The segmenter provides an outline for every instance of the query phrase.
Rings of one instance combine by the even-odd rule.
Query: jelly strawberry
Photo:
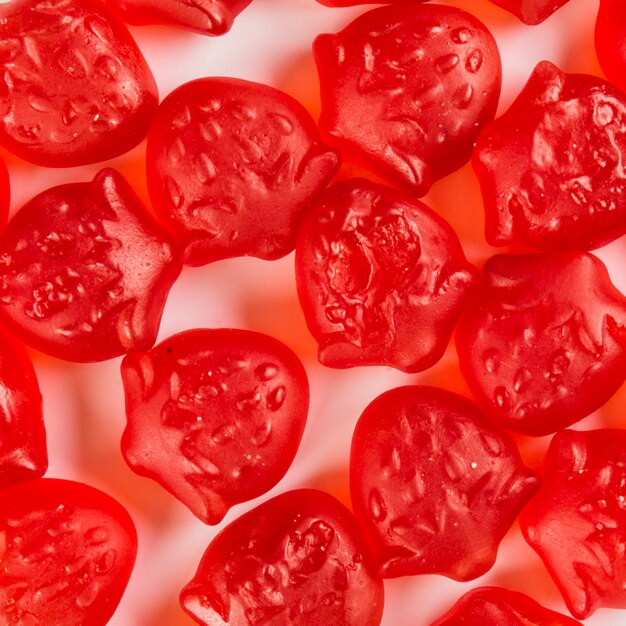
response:
[[[10,184],[8,172],[4,161],[0,156],[0,227],[5,225],[9,214],[10,196]]]
[[[200,624],[207,626],[239,626],[245,624],[271,624],[275,626],[377,626],[381,620],[383,604],[383,582],[374,576],[362,535],[351,513],[332,496],[316,490],[295,490],[275,497],[242,516],[229,525],[212,541],[201,560],[197,573],[181,594],[181,605]]]
[[[481,127],[494,116],[499,98],[501,78],[500,56],[495,41],[484,25],[471,15],[454,7],[425,4],[411,5],[397,4],[372,10],[359,17],[337,35],[321,35],[314,41],[314,51],[321,82],[322,110],[320,125],[324,133],[350,158],[362,162],[373,170],[419,195],[424,195],[435,181],[459,168],[469,160],[475,140]]]
[[[495,4],[507,10],[515,15],[524,23],[530,25],[536,25],[542,22],[552,15],[552,14],[569,0],[490,0]]]
[[[0,319],[29,345],[58,358],[76,361],[98,361],[114,357],[133,349],[148,349],[154,343],[167,293],[182,268],[168,236],[158,227],[122,176],[113,169],[100,170],[91,183],[74,183],[52,188],[39,194],[18,211],[0,237]]]
[[[0,144],[23,159],[49,167],[66,167],[102,161],[126,152],[140,142],[146,135],[157,104],[158,96],[155,81],[144,59],[125,26],[98,0],[15,0],[0,5],[0,23],[2,27],[2,54],[0,58],[0,72],[4,77],[0,84]]]
[[[122,366],[128,424],[122,439],[122,450],[126,460],[133,470],[156,480],[189,507],[197,517],[209,524],[218,524],[232,505],[260,496],[276,484],[288,469],[297,450],[304,428],[308,407],[308,383],[305,371],[295,354],[277,340],[255,332],[229,329],[211,330],[189,330],[171,337],[147,352],[132,352],[125,357]]]
[[[601,0],[595,27],[595,46],[599,63],[603,71],[609,80],[619,87],[622,91],[626,92],[626,30],[623,25],[626,21],[626,2],[622,0]]]

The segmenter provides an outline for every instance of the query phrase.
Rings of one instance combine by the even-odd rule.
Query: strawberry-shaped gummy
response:
[[[419,371],[430,367],[442,356],[460,312],[478,279],[478,271],[466,260],[457,237],[450,225],[425,205],[404,193],[363,179],[354,179],[332,186],[315,201],[303,220],[296,248],[296,274],[298,293],[310,331],[319,343],[319,361],[325,365],[342,368],[360,365],[390,365],[407,372]]]
[[[113,169],[103,169],[88,183],[72,183],[48,189],[29,201],[10,221],[0,239],[0,319],[28,344],[53,356],[74,361],[98,361],[114,357],[133,349],[147,349],[153,346],[167,294],[181,267],[168,236],[158,227],[122,176]]]
[[[0,227],[3,227],[6,223],[8,217],[10,201],[10,187],[9,176],[6,165],[3,159],[0,156]]]
[[[622,168],[626,152],[626,96],[611,84],[590,75],[564,73],[545,60],[535,68],[528,82],[507,112],[484,128],[477,142],[473,164],[481,185],[486,214],[486,238],[493,246],[521,242],[545,249],[564,247],[590,249],[604,245],[626,232],[626,177]]]
[[[472,402],[453,393],[432,387],[408,386],[394,389],[379,396],[365,409],[358,422],[353,436],[350,463],[351,497],[355,514],[369,532],[379,573],[387,578],[418,574],[440,574],[461,581],[473,579],[485,573],[495,562],[498,545],[524,505],[538,487],[538,478],[524,466],[510,435],[495,429]]]
[[[23,345],[4,330],[0,330],[0,420],[0,487],[42,476],[46,470],[48,463],[45,431],[42,412],[42,398],[33,366]]]
[[[66,167],[102,161],[126,152],[142,140],[147,133],[158,99],[155,81],[143,57],[125,26],[98,0],[13,0],[0,6],[0,69],[3,79],[0,83],[0,144],[27,161],[50,167]]]
[[[495,4],[507,10],[519,18],[524,23],[530,25],[536,25],[542,22],[552,15],[557,10],[569,0],[490,0]]]
[[[293,98],[269,86],[230,78],[203,78],[184,84],[169,95],[160,106],[148,138],[147,159],[148,188],[155,210],[171,227],[178,239],[184,263],[198,265],[230,257],[250,255],[264,259],[275,259],[292,252],[301,215],[313,196],[326,185],[338,166],[338,155],[322,144],[316,127],[308,112]]]
[[[275,497],[237,519],[220,532],[206,550],[195,577],[181,592],[181,605],[202,626],[249,626],[265,624],[276,626],[377,626],[381,620],[383,604],[383,582],[374,576],[362,534],[352,514],[332,496],[316,490],[295,490]]]
[[[626,0],[601,0],[595,27],[595,46],[599,63],[603,71],[609,80],[619,87],[622,91],[626,91]]]
[[[626,555],[623,548],[626,538],[626,430],[605,429],[585,432],[566,430],[554,435],[546,458],[543,486],[522,514],[520,521],[525,537],[542,559],[560,590],[571,613],[579,619],[586,619],[599,607],[626,608]]]
[[[328,137],[349,156],[418,195],[424,195],[435,181],[457,169],[469,160],[475,140],[482,125],[494,117],[499,96],[501,79],[500,57],[495,41],[482,23],[464,11],[453,7],[427,4],[397,4],[372,10],[359,17],[336,35],[322,34],[314,41],[314,52],[320,76],[322,101],[321,128]]]
[[[530,597],[522,593],[496,587],[479,587],[464,594],[448,612],[433,622],[430,626],[582,626],[579,622],[571,618],[543,607]]]
[[[485,286],[473,306],[468,307],[458,326],[456,342],[461,370],[475,398],[489,416],[503,426],[530,435],[546,435],[578,421],[604,404],[623,382],[626,375],[626,298],[613,286],[603,263],[591,254],[575,251],[565,251],[548,254],[522,255],[500,255],[490,258],[484,267]]]
[[[251,0],[108,0],[109,4],[121,15],[123,20],[129,23],[138,25],[155,24],[161,24],[180,28],[208,35],[221,35],[229,31],[236,16],[250,4]]]
[[[0,490],[0,534],[2,538],[0,578],[0,613],[3,626],[79,626],[105,626],[114,613],[125,589],[135,562],[137,539],[133,522],[124,508],[109,496],[98,490],[80,483],[53,479],[38,479]]]
[[[255,332],[228,329],[212,330],[204,329],[183,332],[166,340],[147,352],[132,352],[125,357],[122,366],[128,424],[122,439],[122,450],[127,463],[138,473],[155,479],[186,505],[197,517],[209,524],[218,524],[231,506],[263,494],[277,483],[290,466],[303,433],[308,407],[308,384],[305,371],[295,354],[277,340]]]

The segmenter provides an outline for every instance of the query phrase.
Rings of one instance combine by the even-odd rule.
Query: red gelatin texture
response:
[[[236,16],[250,4],[251,0],[188,0],[108,0],[109,4],[120,14],[123,20],[129,23],[138,25],[159,24],[176,27],[212,36],[221,35],[229,31]]]
[[[154,343],[167,293],[180,272],[181,267],[169,239],[153,221],[123,177],[113,169],[100,170],[91,183],[74,183],[51,188],[32,199],[13,217],[0,239],[0,319],[26,343],[52,356],[73,361],[98,361],[114,357],[133,349],[148,349]]]
[[[473,579],[487,572],[495,561],[498,546],[522,507],[538,487],[538,477],[524,466],[515,445],[508,435],[495,429],[470,401],[450,392],[432,387],[400,387],[382,394],[367,407],[357,423],[352,442],[350,465],[351,496],[355,514],[367,530],[372,541],[378,572],[386,578],[420,574],[439,574],[461,581]]]
[[[624,504],[624,486],[626,482],[626,430],[606,429],[586,432],[563,431],[556,434],[551,442],[546,459],[543,486],[521,515],[520,522],[525,538],[543,560],[560,590],[571,613],[579,619],[585,619],[601,607],[626,608],[626,558],[623,547],[626,530],[626,508]]]
[[[134,565],[137,548],[136,532],[132,521],[125,509],[108,495],[84,484],[57,479],[39,479],[0,490],[0,532],[3,538],[2,567],[0,571],[0,613],[6,626],[23,626],[27,624],[47,624],[57,626],[74,626],[81,624],[92,626],[104,626],[114,613],[125,589]]]
[[[595,46],[599,63],[603,71],[609,80],[619,87],[622,91],[626,91],[626,27],[626,2],[622,0],[601,0],[595,27]]]
[[[210,544],[193,579],[181,592],[182,607],[202,626],[239,626],[245,624],[271,624],[275,626],[377,626],[381,621],[383,605],[383,581],[374,577],[361,533],[351,513],[332,496],[316,490],[295,490],[280,495],[245,514],[226,527]]]
[[[537,25],[545,20],[569,0],[490,0],[495,4],[509,11],[519,18],[524,23],[530,25]]]
[[[456,343],[462,373],[478,403],[493,420],[502,426],[530,435],[547,435],[576,422],[600,407],[616,392],[626,376],[626,299],[611,283],[605,266],[595,257],[585,252],[568,251],[541,255],[498,255],[489,259],[484,268],[485,284],[474,305],[462,316],[457,330]]]
[[[449,224],[421,202],[401,192],[361,179],[354,179],[333,186],[315,201],[302,223],[296,250],[296,275],[298,292],[309,329],[319,344],[319,360],[324,365],[341,368],[363,365],[390,365],[409,373],[429,368],[442,356],[461,310],[478,281],[478,271],[466,260],[457,237]]]
[[[188,331],[171,337],[148,352],[126,355],[122,365],[128,423],[122,439],[122,451],[127,462],[133,470],[156,480],[187,506],[195,515],[208,524],[218,524],[232,505],[260,496],[276,484],[288,469],[296,453],[306,422],[309,394],[306,373],[297,356],[283,344],[269,336],[242,330],[221,329]]]
[[[323,132],[349,157],[360,162],[418,195],[424,195],[435,181],[456,170],[469,160],[474,143],[481,127],[494,116],[500,92],[501,70],[499,53],[494,39],[481,22],[462,10],[446,6],[422,4],[413,6],[397,5],[377,8],[362,15],[338,34],[318,36],[313,46],[321,83],[322,111],[320,123]]]
[[[308,112],[296,101],[282,92],[264,85],[230,78],[204,78],[184,84],[167,97],[159,108],[148,139],[147,158],[148,187],[155,210],[170,226],[178,239],[184,264],[199,265],[226,258],[246,255],[275,260],[292,251],[302,213],[313,197],[326,186],[339,165],[339,156],[321,143],[317,129]]]
[[[378,2],[375,0],[316,0],[321,4],[331,7],[343,7],[359,5],[364,4],[375,4]],[[429,1],[427,0],[388,0],[388,5],[393,3],[398,4],[404,3],[408,4]]]
[[[0,83],[0,144],[24,160],[50,167],[66,167],[98,162],[117,156],[131,149],[145,137],[158,102],[157,87],[148,66],[125,26],[98,0],[14,0],[0,6],[4,52],[0,60],[0,72],[5,78]]]
[[[430,625],[433,626],[582,626],[581,623],[566,616],[543,607],[527,595],[517,592],[495,587],[479,587],[464,594],[448,612]]]
[[[3,400],[0,404],[0,488],[19,482],[41,477],[45,472],[48,465],[46,437],[42,411],[42,399],[34,369],[23,345],[3,330],[0,330],[0,396]]]
[[[610,84],[596,77],[579,74],[565,74],[545,60],[537,66],[523,90],[507,112],[484,128],[476,144],[473,165],[480,182],[486,211],[486,238],[491,245],[506,245],[519,242],[545,249],[568,248],[594,249],[610,242],[626,232],[626,183],[622,163],[626,149],[626,96]]]
[[[0,156],[0,228],[6,224],[9,212],[10,202],[10,184],[8,171],[4,161]]]

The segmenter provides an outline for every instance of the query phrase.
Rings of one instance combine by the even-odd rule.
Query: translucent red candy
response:
[[[448,612],[433,622],[430,626],[582,626],[579,622],[564,615],[545,608],[525,594],[496,587],[479,587],[464,594]]]
[[[23,345],[3,330],[0,331],[0,488],[21,481],[37,478],[43,475],[48,465],[46,437],[42,413],[42,399],[34,369]]]
[[[626,143],[623,127],[626,122],[626,96],[609,83],[593,76],[578,74],[565,74],[546,60],[537,66],[523,90],[507,112],[484,128],[477,142],[473,164],[481,184],[486,214],[486,238],[493,246],[521,242],[546,249],[565,247],[592,249],[608,243],[626,232],[626,180],[622,172]]]
[[[569,0],[490,0],[495,4],[509,11],[515,15],[523,22],[529,25],[535,25],[541,23]]]
[[[465,258],[456,234],[446,222],[424,204],[401,192],[360,178],[333,185],[315,201],[303,220],[296,248],[296,275],[298,292],[309,329],[319,344],[319,359],[322,364],[342,368],[360,365],[390,365],[407,372],[420,371],[433,365],[443,354],[461,310],[478,281],[478,271]]]
[[[538,255],[498,255],[488,260],[484,267],[485,285],[472,307],[467,309],[458,326],[456,342],[461,370],[475,398],[488,415],[502,426],[530,435],[546,435],[576,422],[604,404],[623,382],[626,375],[626,298],[613,286],[603,263],[592,255],[577,250]]]
[[[8,172],[4,161],[0,156],[0,227],[3,227],[7,220],[9,212],[10,198],[10,185]]]
[[[271,337],[250,331],[222,329],[188,331],[169,338],[148,352],[132,352],[125,357],[122,366],[128,424],[122,439],[122,450],[127,463],[138,473],[155,479],[186,505],[197,517],[209,524],[218,524],[232,505],[257,497],[273,487],[287,471],[297,450],[305,425],[308,407],[308,383],[305,371],[295,354],[284,345]]]
[[[221,35],[229,31],[236,16],[250,4],[251,0],[108,0],[109,4],[119,13],[126,22],[139,25],[154,24],[162,24],[181,28],[208,35]]]
[[[579,619],[585,619],[601,607],[626,608],[626,556],[624,552],[624,538],[626,534],[626,511],[624,487],[626,483],[626,430],[606,429],[586,432],[563,431],[556,434],[551,442],[546,459],[543,486],[521,515],[520,522],[526,539],[541,557],[560,590],[571,613]]]
[[[314,52],[320,76],[322,104],[320,125],[324,133],[351,158],[362,162],[378,173],[420,195],[424,195],[436,180],[454,171],[468,161],[480,127],[494,117],[499,97],[501,78],[500,56],[495,41],[484,25],[471,15],[457,8],[437,5],[422,4],[381,7],[364,13],[337,35],[319,35],[314,42]]]
[[[626,29],[624,25],[626,21],[626,3],[622,0],[601,0],[595,27],[595,46],[599,63],[603,71],[611,82],[618,86],[622,91],[626,91]]]
[[[122,596],[134,565],[137,548],[136,530],[126,510],[109,496],[87,485],[64,480],[40,479],[8,487],[0,491],[0,535],[2,539],[2,567],[0,571],[0,613],[5,626],[20,626],[44,624],[58,626],[104,626],[112,616]]]
[[[148,66],[125,26],[98,0],[14,0],[0,5],[0,21],[2,28],[0,71],[4,78],[0,83],[0,144],[27,161],[50,167],[66,167],[102,161],[126,152],[142,140],[147,133],[158,99],[157,88]]]
[[[420,574],[441,574],[460,581],[472,580],[488,571],[495,561],[498,546],[522,507],[538,487],[538,477],[524,466],[515,445],[508,435],[495,429],[470,401],[450,392],[432,387],[400,387],[382,394],[367,407],[357,423],[352,442],[350,465],[351,496],[355,515],[364,525],[372,539],[376,565],[383,578]]]
[[[167,293],[180,272],[181,267],[169,239],[154,222],[122,176],[113,169],[103,169],[88,183],[74,183],[51,188],[32,199],[13,217],[0,238],[0,319],[27,343],[40,350],[59,358],[76,361],[98,361],[114,357],[133,349],[147,349],[154,343]]]
[[[316,0],[321,4],[331,7],[342,7],[358,5],[363,4],[373,4],[377,3],[376,0]],[[388,4],[396,3],[397,4],[404,3],[411,4],[409,3],[425,2],[429,0],[388,0]]]
[[[230,78],[204,78],[187,83],[170,94],[160,106],[148,139],[147,172],[150,196],[156,211],[170,226],[177,235],[184,263],[198,265],[230,257],[247,255],[268,259],[276,259],[292,251],[302,213],[314,195],[324,188],[338,167],[339,156],[322,144],[316,127],[308,112],[293,98],[268,86]]]
[[[381,620],[383,605],[383,582],[374,576],[361,532],[351,513],[332,496],[316,490],[295,490],[275,497],[237,519],[220,532],[206,550],[195,577],[181,592],[181,606],[203,626],[239,626],[243,624],[271,624],[275,626],[377,626]]]

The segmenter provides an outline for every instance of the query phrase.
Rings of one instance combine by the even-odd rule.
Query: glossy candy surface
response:
[[[2,52],[0,66],[0,144],[24,160],[51,167],[66,167],[103,161],[128,151],[145,137],[157,105],[158,95],[154,79],[143,57],[124,25],[98,0],[15,0],[0,5],[0,22],[2,26]]]
[[[0,319],[29,345],[58,358],[77,361],[98,361],[114,357],[133,349],[147,349],[154,343],[167,293],[181,270],[169,239],[154,222],[122,176],[113,169],[103,169],[88,183],[74,183],[51,188],[32,199],[15,215],[0,238]]]
[[[251,0],[108,0],[108,2],[128,23],[140,25],[153,24],[162,24],[181,28],[208,35],[221,35],[229,31],[236,16],[250,4]]]
[[[626,2],[622,0],[601,0],[595,27],[595,46],[599,63],[603,71],[611,82],[618,86],[622,91],[626,91],[626,29],[624,25],[626,21]]]
[[[545,608],[525,594],[496,587],[479,587],[464,594],[450,610],[430,625],[433,626],[582,626],[579,622],[561,614]]]
[[[338,155],[323,145],[312,118],[300,104],[286,94],[265,85],[229,78],[203,78],[184,84],[167,97],[159,108],[148,139],[147,172],[150,195],[156,211],[173,229],[179,242],[184,263],[198,265],[230,257],[247,255],[267,259],[276,259],[292,251],[302,213],[311,200],[328,182],[338,166]]]
[[[543,486],[522,514],[520,521],[526,539],[543,560],[560,590],[571,613],[579,619],[585,619],[600,607],[626,608],[626,556],[624,552],[624,538],[626,534],[626,512],[624,487],[626,483],[626,431],[617,428],[583,432],[564,430],[554,436],[546,457]]]
[[[478,280],[478,270],[466,260],[456,235],[450,225],[425,205],[402,192],[360,178],[333,185],[317,199],[305,216],[299,235],[296,251],[296,274],[298,293],[310,331],[319,343],[319,359],[322,364],[342,368],[360,365],[391,365],[408,373],[428,368],[441,358],[461,310]]]
[[[563,73],[551,63],[544,61],[537,66],[523,90],[505,114],[484,128],[477,142],[473,164],[481,185],[486,214],[486,238],[493,246],[521,242],[545,249],[568,247],[592,249],[603,245],[626,233],[626,180],[622,165],[626,154],[626,95],[602,79],[588,75]]]
[[[626,299],[612,284],[605,267],[596,257],[584,252],[567,251],[540,255],[497,255],[484,264],[485,287],[461,319],[457,330],[456,343],[462,373],[478,403],[491,418],[502,426],[530,435],[546,435],[576,422],[604,404],[623,382],[626,375]]]
[[[43,475],[48,465],[45,429],[42,412],[42,399],[34,368],[23,345],[5,331],[0,329],[0,488],[21,481],[37,478]]]
[[[10,202],[10,184],[9,175],[4,161],[0,156],[0,227],[3,227],[6,223],[8,217]]]
[[[134,565],[137,546],[136,530],[126,510],[108,495],[84,484],[54,479],[38,479],[0,490],[0,535],[2,539],[2,567],[0,571],[0,613],[4,626],[51,625],[58,626],[104,626],[113,614],[124,591]]]
[[[420,574],[441,574],[460,581],[470,580],[484,574],[494,563],[499,544],[522,507],[538,487],[538,477],[524,466],[515,445],[508,435],[495,429],[469,400],[450,392],[432,387],[408,386],[386,391],[367,407],[357,423],[352,442],[350,466],[351,497],[355,514],[367,529],[372,539],[378,570],[384,578]]]
[[[569,0],[490,0],[495,4],[509,11],[518,17],[524,23],[530,25],[535,25],[544,21]]]
[[[283,344],[267,335],[243,330],[189,330],[171,337],[147,352],[133,352],[126,356],[122,365],[128,424],[122,439],[122,450],[129,465],[138,473],[155,479],[184,503],[199,518],[209,524],[219,523],[231,506],[263,494],[277,483],[289,467],[298,447],[305,425],[308,407],[308,383],[305,371],[295,354]]]
[[[275,626],[377,626],[381,620],[383,604],[383,581],[374,577],[362,535],[352,514],[332,496],[316,490],[295,490],[275,497],[242,516],[226,527],[210,544],[193,579],[181,592],[181,604],[185,610],[204,626],[248,626],[264,624]]]
[[[364,13],[337,35],[319,35],[314,42],[314,51],[321,82],[322,110],[320,125],[324,133],[351,158],[362,162],[378,173],[403,186],[417,195],[424,195],[436,180],[452,172],[469,160],[474,142],[482,125],[494,117],[499,96],[501,76],[500,58],[494,39],[481,22],[462,10],[441,5],[419,4],[381,7]]]

